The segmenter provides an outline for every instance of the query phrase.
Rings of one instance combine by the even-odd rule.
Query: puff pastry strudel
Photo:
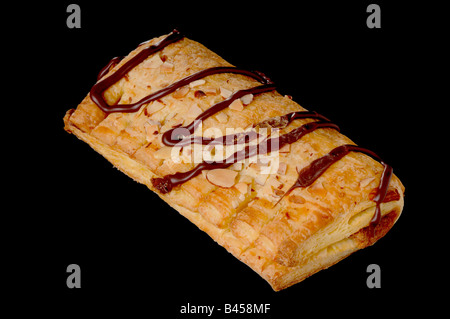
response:
[[[126,57],[113,59],[98,75],[98,81],[76,109],[69,110],[64,118],[65,129],[87,143],[125,174],[154,191],[166,202],[266,280],[278,292],[337,262],[358,250],[373,244],[389,230],[400,216],[403,206],[404,187],[388,165],[370,150],[357,146],[348,138],[340,133],[338,126],[317,112],[307,111],[289,97],[278,94],[274,83],[262,73],[237,68],[203,46],[174,31],[170,34],[142,43]]]

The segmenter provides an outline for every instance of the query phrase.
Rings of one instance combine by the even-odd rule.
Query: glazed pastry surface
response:
[[[64,118],[65,129],[87,143],[125,174],[154,191],[166,202],[266,280],[276,291],[286,288],[339,261],[357,250],[371,245],[386,234],[399,217],[403,208],[404,186],[392,172],[392,168],[371,151],[355,145],[350,139],[339,132],[339,128],[324,116],[305,109],[291,99],[278,93],[274,83],[262,73],[238,69],[207,48],[175,31],[170,34],[155,38],[140,45],[126,57],[113,59],[99,74],[97,83],[76,109],[69,110]]]

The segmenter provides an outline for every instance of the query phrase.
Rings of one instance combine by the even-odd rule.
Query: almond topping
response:
[[[184,86],[180,88],[179,88],[173,93],[173,97],[178,99],[186,96],[190,90],[189,86]]]
[[[262,186],[264,186],[269,175],[267,174],[258,174],[255,178],[255,182],[258,184]]]
[[[287,164],[284,162],[280,162],[279,165],[277,173],[281,175],[285,175],[287,168]]]
[[[154,102],[149,103],[145,111],[147,115],[151,115],[157,112],[165,107],[165,105],[164,104],[157,101],[152,101]]]
[[[202,113],[202,111],[198,105],[197,104],[193,104],[189,109],[188,113],[188,117],[196,117]]]
[[[217,186],[221,187],[228,188],[232,187],[235,183],[235,179],[238,173],[238,172],[227,169],[213,169],[215,170],[210,170],[207,174],[207,180],[211,183]]]
[[[147,138],[147,140],[153,139],[155,135],[159,134],[160,124],[161,126],[160,122],[152,120],[148,120],[148,121],[144,123],[144,128],[146,132]]]
[[[288,200],[293,203],[299,204],[303,204],[307,202],[306,201],[302,196],[296,195],[293,195],[289,196]]]
[[[247,105],[251,103],[253,99],[253,94],[248,94],[241,97],[242,104]]]
[[[227,98],[231,96],[232,95],[232,91],[229,90],[222,87],[220,87],[220,95],[224,98],[226,99]]]
[[[174,65],[172,63],[165,61],[161,66],[161,70],[164,72],[172,72],[174,69]]]
[[[197,86],[199,86],[204,84],[207,82],[203,79],[198,80],[194,81],[189,84],[190,87],[193,88]]]
[[[238,111],[242,111],[244,108],[244,107],[241,100],[239,99],[237,99],[233,101],[229,106],[230,109]]]
[[[274,195],[277,195],[275,196],[282,197],[280,196],[284,195],[285,192],[281,190],[277,189],[274,189]]]
[[[217,89],[213,87],[206,87],[208,88],[203,88],[203,92],[207,95],[209,96],[214,95],[218,94],[217,93]]]
[[[228,117],[225,113],[219,112],[219,113],[215,115],[216,120],[220,123],[227,123],[228,121]]]
[[[233,186],[242,194],[246,194],[248,191],[248,184],[247,184],[243,182],[240,182]]]
[[[154,152],[154,157],[158,159],[167,159],[171,157],[172,149],[172,147],[165,146],[161,147],[161,148]]]
[[[206,93],[201,90],[197,90],[194,92],[194,96],[197,98],[202,98],[206,96]]]
[[[146,68],[151,68],[151,69],[160,67],[163,63],[159,55],[154,55],[154,56],[148,59],[143,63],[143,67]]]

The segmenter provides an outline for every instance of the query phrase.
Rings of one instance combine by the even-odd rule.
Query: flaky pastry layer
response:
[[[226,98],[228,93],[256,86],[259,82],[244,75],[232,74],[213,74],[192,85],[144,105],[135,113],[105,113],[87,96],[75,110],[69,110],[64,118],[65,129],[87,143],[120,170],[138,182],[146,185],[176,210],[208,234],[217,242],[263,277],[277,291],[293,285],[320,270],[329,267],[357,250],[371,245],[388,232],[402,212],[404,187],[394,174],[391,178],[386,198],[380,206],[382,218],[376,226],[370,223],[375,211],[374,199],[384,166],[365,154],[351,152],[329,167],[311,186],[286,191],[295,183],[299,171],[337,146],[354,143],[335,129],[322,128],[307,134],[278,154],[278,169],[270,170],[270,174],[260,174],[266,163],[246,161],[229,168],[236,172],[235,184],[230,187],[217,186],[208,177],[207,171],[176,187],[166,195],[161,193],[151,184],[151,179],[189,170],[195,167],[190,153],[179,150],[180,160],[175,162],[171,156],[173,148],[162,144],[161,137],[164,132],[180,125],[186,125],[195,119],[198,114]],[[146,96],[194,73],[211,67],[233,66],[197,42],[183,38],[149,57],[130,71],[120,80],[105,91],[103,96],[109,105],[134,103]],[[213,129],[225,136],[227,128],[245,129],[270,118],[305,109],[289,98],[273,91],[253,96],[245,107],[230,107],[204,120],[202,124],[203,133]],[[111,75],[142,50],[160,41],[164,36],[141,45],[110,70],[105,77]],[[280,129],[280,135],[314,120],[301,118]]]

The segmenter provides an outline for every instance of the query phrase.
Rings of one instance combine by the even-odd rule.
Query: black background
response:
[[[432,310],[441,302],[437,299],[423,300],[441,283],[429,269],[429,246],[426,242],[432,232],[422,214],[434,211],[425,201],[435,192],[423,186],[428,153],[424,150],[430,141],[417,128],[421,117],[417,111],[428,107],[424,105],[418,107],[411,102],[418,94],[414,78],[422,67],[419,41],[421,37],[420,22],[411,24],[408,6],[377,0],[381,8],[381,29],[368,29],[366,23],[368,1],[334,2],[251,2],[141,2],[127,1],[122,3],[77,1],[81,8],[81,29],[68,29],[66,23],[68,1],[29,5],[16,9],[26,18],[20,20],[28,26],[16,40],[28,49],[12,52],[21,62],[18,67],[27,71],[16,80],[34,102],[22,109],[29,123],[21,136],[22,155],[16,156],[16,162],[21,164],[27,180],[27,195],[14,198],[18,208],[10,225],[14,232],[11,241],[20,244],[6,263],[14,268],[15,296],[29,295],[35,309],[64,317],[70,314],[164,314],[168,318],[196,317],[179,313],[183,304],[208,305],[223,309],[225,303],[270,303],[270,312],[260,318],[350,315],[377,316],[392,312],[401,313],[408,307]],[[315,110],[331,119],[359,145],[373,150],[391,165],[406,187],[405,209],[401,218],[392,230],[375,245],[362,251],[286,290],[275,293],[265,281],[141,185],[128,178],[85,144],[63,130],[63,116],[68,109],[76,107],[95,82],[98,71],[114,56],[125,55],[143,41],[169,32],[175,27],[190,38],[198,41],[240,68],[262,71],[274,80],[280,93],[290,95],[305,108]],[[380,265],[382,289],[370,289],[366,286],[367,266],[373,263]],[[81,267],[81,289],[68,289],[66,267],[73,262]],[[244,318],[249,315],[216,313],[211,318]],[[19,313],[28,307],[18,307]]]

